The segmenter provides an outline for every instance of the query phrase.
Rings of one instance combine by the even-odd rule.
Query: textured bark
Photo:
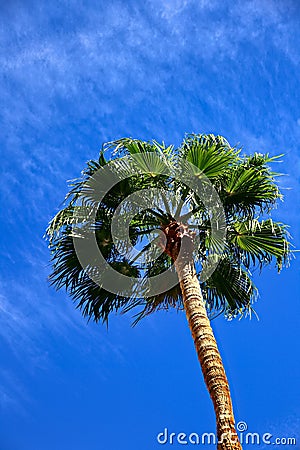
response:
[[[192,252],[192,243],[193,237],[185,225],[173,223],[169,228],[165,230],[167,238],[167,245],[166,250],[174,260],[175,266],[179,277],[183,300],[187,318],[194,342],[206,385],[210,394],[214,407],[216,417],[216,421],[218,445],[218,450],[241,450],[242,448],[237,436],[228,381],[225,372],[222,361],[206,310],[198,279],[196,275]],[[169,229],[173,230],[169,236]],[[178,252],[181,246],[183,251]]]

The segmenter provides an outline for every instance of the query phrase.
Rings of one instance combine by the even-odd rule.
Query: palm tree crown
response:
[[[63,207],[51,221],[46,232],[52,256],[52,270],[50,281],[57,288],[65,287],[84,315],[97,321],[107,322],[110,313],[114,311],[126,312],[136,307],[135,323],[146,315],[160,309],[174,307],[180,309],[184,306],[179,283],[154,295],[147,295],[147,288],[138,296],[128,294],[111,292],[101,284],[101,275],[97,284],[90,276],[89,270],[83,267],[78,258],[74,244],[74,237],[82,235],[85,228],[93,228],[99,250],[109,265],[118,272],[139,281],[140,287],[150,277],[161,274],[168,269],[172,270],[173,262],[172,258],[157,236],[153,243],[153,233],[160,229],[168,238],[174,224],[182,223],[191,230],[195,239],[194,254],[195,265],[208,312],[211,318],[223,312],[228,319],[251,312],[253,302],[257,295],[257,290],[251,278],[251,269],[275,262],[279,271],[289,261],[290,248],[286,225],[273,221],[269,214],[281,197],[276,181],[276,175],[269,166],[276,158],[257,153],[251,156],[241,156],[240,150],[232,147],[222,136],[190,134],[186,136],[180,147],[176,148],[152,141],[148,142],[127,138],[104,144],[98,160],[90,160],[80,178],[72,181]],[[218,242],[214,242],[210,227],[211,216],[197,193],[192,191],[187,184],[173,173],[184,170],[185,164],[190,164],[194,171],[193,176],[208,180],[216,192],[223,206],[226,230],[215,270],[204,280],[200,279],[202,268],[209,255],[217,254]],[[129,235],[132,245],[139,249],[136,257],[121,251],[112,236],[111,223],[118,206],[135,192],[146,189],[152,194],[152,203],[141,211],[122,211],[130,216]],[[114,161],[114,166],[126,172],[126,156],[135,156],[135,170],[128,176],[121,179],[98,202],[93,184],[102,168]],[[85,211],[89,204],[96,206],[95,220],[90,220]],[[151,249],[152,258],[144,257],[145,251]],[[161,161],[168,170],[164,172],[159,165]],[[109,161],[105,156],[110,150],[111,156]],[[148,162],[151,169],[147,173]]]

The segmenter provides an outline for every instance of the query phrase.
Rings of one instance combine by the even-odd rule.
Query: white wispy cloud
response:
[[[277,421],[277,423],[267,423],[264,428],[263,433],[269,433],[273,436],[269,438],[270,442],[275,443],[275,439],[281,439],[296,438],[296,447],[292,446],[297,449],[300,437],[299,433],[300,427],[300,419],[296,415],[291,413],[285,420]],[[269,444],[262,444],[261,449],[265,449],[269,448]],[[288,441],[282,440],[283,444]]]
[[[41,237],[49,219],[62,200],[66,191],[65,180],[78,175],[85,162],[105,139],[133,133],[180,139],[184,131],[208,131],[220,127],[250,151],[269,151],[287,154],[284,160],[291,177],[283,183],[292,184],[294,193],[288,204],[288,215],[296,225],[296,218],[289,205],[299,197],[299,154],[300,120],[296,89],[292,100],[287,85],[281,85],[285,72],[276,60],[283,56],[294,71],[294,84],[298,83],[299,48],[296,40],[298,23],[294,2],[269,0],[238,1],[228,5],[218,1],[151,0],[138,4],[115,1],[96,7],[94,2],[73,1],[60,3],[60,12],[50,2],[47,7],[35,8],[33,14],[28,1],[22,5],[9,1],[3,14],[4,23],[0,30],[1,46],[0,57],[1,133],[0,140],[3,151],[0,191],[5,205],[3,218],[14,235],[9,242],[2,236],[7,249],[1,255],[10,262],[12,269],[2,275],[0,305],[0,332],[16,358],[26,361],[33,370],[51,365],[45,343],[49,330],[71,343],[74,335],[80,336],[83,351],[89,340],[96,342],[93,328],[86,329],[70,301],[59,307],[53,305],[54,294],[48,293],[44,265],[48,259]],[[106,338],[101,348],[124,361],[124,349]],[[14,398],[7,383],[1,396],[8,402]],[[258,95],[251,86],[254,80],[264,87]],[[13,263],[21,266],[13,279]],[[277,93],[282,86],[283,96]],[[263,122],[257,125],[258,115]]]

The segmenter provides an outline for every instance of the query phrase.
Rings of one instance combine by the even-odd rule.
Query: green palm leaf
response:
[[[228,172],[232,164],[238,161],[239,150],[230,147],[230,146],[226,140],[220,136],[206,135],[208,136],[198,135],[188,135],[182,144],[181,158],[185,159],[200,171],[195,170],[195,175],[200,177],[203,172],[207,178],[212,179],[224,176],[224,174]]]
[[[253,217],[258,211],[263,212],[269,212],[278,199],[283,199],[275,182],[275,178],[278,174],[271,171],[265,162],[276,160],[273,158],[263,157],[257,154],[252,157],[245,157],[242,162],[233,166],[227,176],[222,181],[222,188],[220,195],[223,201],[226,211],[230,214],[238,214]]]
[[[170,289],[161,285],[161,294],[147,297],[147,278],[160,274],[172,267],[172,261],[165,253],[161,254],[153,239],[153,233],[175,220],[185,223],[196,233],[194,254],[199,277],[208,256],[220,252],[221,244],[225,245],[224,255],[218,255],[219,263],[216,270],[202,286],[208,311],[212,314],[224,312],[228,318],[250,311],[257,293],[249,272],[251,267],[257,265],[261,268],[275,260],[279,271],[289,260],[290,250],[289,237],[286,225],[265,217],[282,197],[276,182],[277,173],[273,172],[269,166],[278,158],[256,153],[251,156],[240,156],[240,150],[232,146],[221,136],[188,134],[178,149],[155,141],[147,142],[130,138],[125,138],[104,144],[98,159],[89,161],[81,177],[70,182],[70,189],[65,199],[65,205],[53,218],[46,231],[52,256],[52,272],[49,280],[58,289],[65,287],[85,316],[106,322],[111,312],[118,311],[125,312],[139,308],[135,318],[135,323],[155,310],[171,308],[182,309],[183,303],[179,284]],[[84,233],[91,230],[95,233],[97,245],[105,260],[118,272],[139,280],[141,298],[135,298],[134,289],[131,297],[123,297],[122,293],[112,294],[100,285],[105,273],[99,274],[99,286],[89,276],[97,265],[95,260],[85,271],[81,266],[75,251],[73,237],[78,236],[84,237]],[[213,238],[211,231],[211,215],[199,197],[183,181],[196,176],[203,179],[203,192],[210,196],[210,185],[214,187],[222,202],[225,211],[227,231],[224,244]],[[111,229],[112,219],[122,202],[123,208],[116,221],[128,224],[130,241],[118,246],[113,242]],[[126,199],[136,192],[144,190],[148,192],[143,210]],[[114,187],[100,198],[104,176],[108,182],[115,181]],[[137,245],[138,252],[137,257],[123,256],[124,251]],[[110,160],[103,155],[111,151]],[[182,170],[182,180],[178,175]]]
[[[223,256],[220,261],[216,269],[206,282],[202,284],[202,288],[209,312],[224,312],[227,317],[231,318],[241,314],[247,313],[251,310],[251,306],[257,295],[257,290],[249,276],[249,273],[244,269],[235,261],[231,258],[227,256]]]
[[[75,251],[72,233],[68,233],[63,232],[60,237],[59,244],[52,244],[52,252],[53,270],[49,278],[51,284],[58,289],[65,287],[69,294],[77,304],[77,307],[82,310],[83,315],[92,318],[96,321],[101,320],[107,323],[109,314],[113,311],[117,311],[126,304],[127,305],[131,302],[131,298],[120,295],[112,294],[95,282],[89,276],[89,271],[82,268]],[[124,258],[120,260],[114,260],[111,264],[116,271],[130,277],[139,277],[139,269]],[[98,245],[101,250],[101,246],[98,239]]]
[[[283,264],[288,264],[290,252],[290,245],[287,239],[288,237],[287,226],[281,223],[275,222],[270,219],[264,220],[260,222],[256,219],[241,222],[237,221],[233,224],[228,234],[228,238],[231,250],[241,263],[248,268],[257,264],[261,267],[266,264],[270,264],[274,258],[277,264],[278,270],[281,270]]]

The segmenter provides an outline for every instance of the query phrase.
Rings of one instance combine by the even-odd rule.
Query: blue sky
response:
[[[214,417],[184,315],[160,312],[146,319],[135,328],[130,328],[130,316],[113,316],[109,329],[85,321],[64,292],[56,293],[47,283],[49,253],[42,237],[48,222],[56,212],[67,191],[66,181],[79,175],[87,160],[96,157],[103,142],[125,136],[159,140],[179,144],[185,132],[223,134],[233,146],[238,143],[248,152],[285,153],[279,170],[287,174],[279,181],[286,197],[272,216],[289,224],[295,248],[300,248],[299,218],[300,156],[300,5],[296,0],[222,1],[218,0],[106,1],[19,1],[1,2],[0,54],[1,198],[0,352],[2,362],[0,372],[0,450],[127,450],[160,448],[155,436],[166,427],[173,432],[214,432]],[[300,449],[299,258],[278,276],[274,268],[267,268],[262,275],[253,275],[261,293],[256,308],[260,319],[227,322],[219,317],[213,323],[230,383],[237,421],[247,421],[249,431],[270,432],[276,437],[297,436]]]

